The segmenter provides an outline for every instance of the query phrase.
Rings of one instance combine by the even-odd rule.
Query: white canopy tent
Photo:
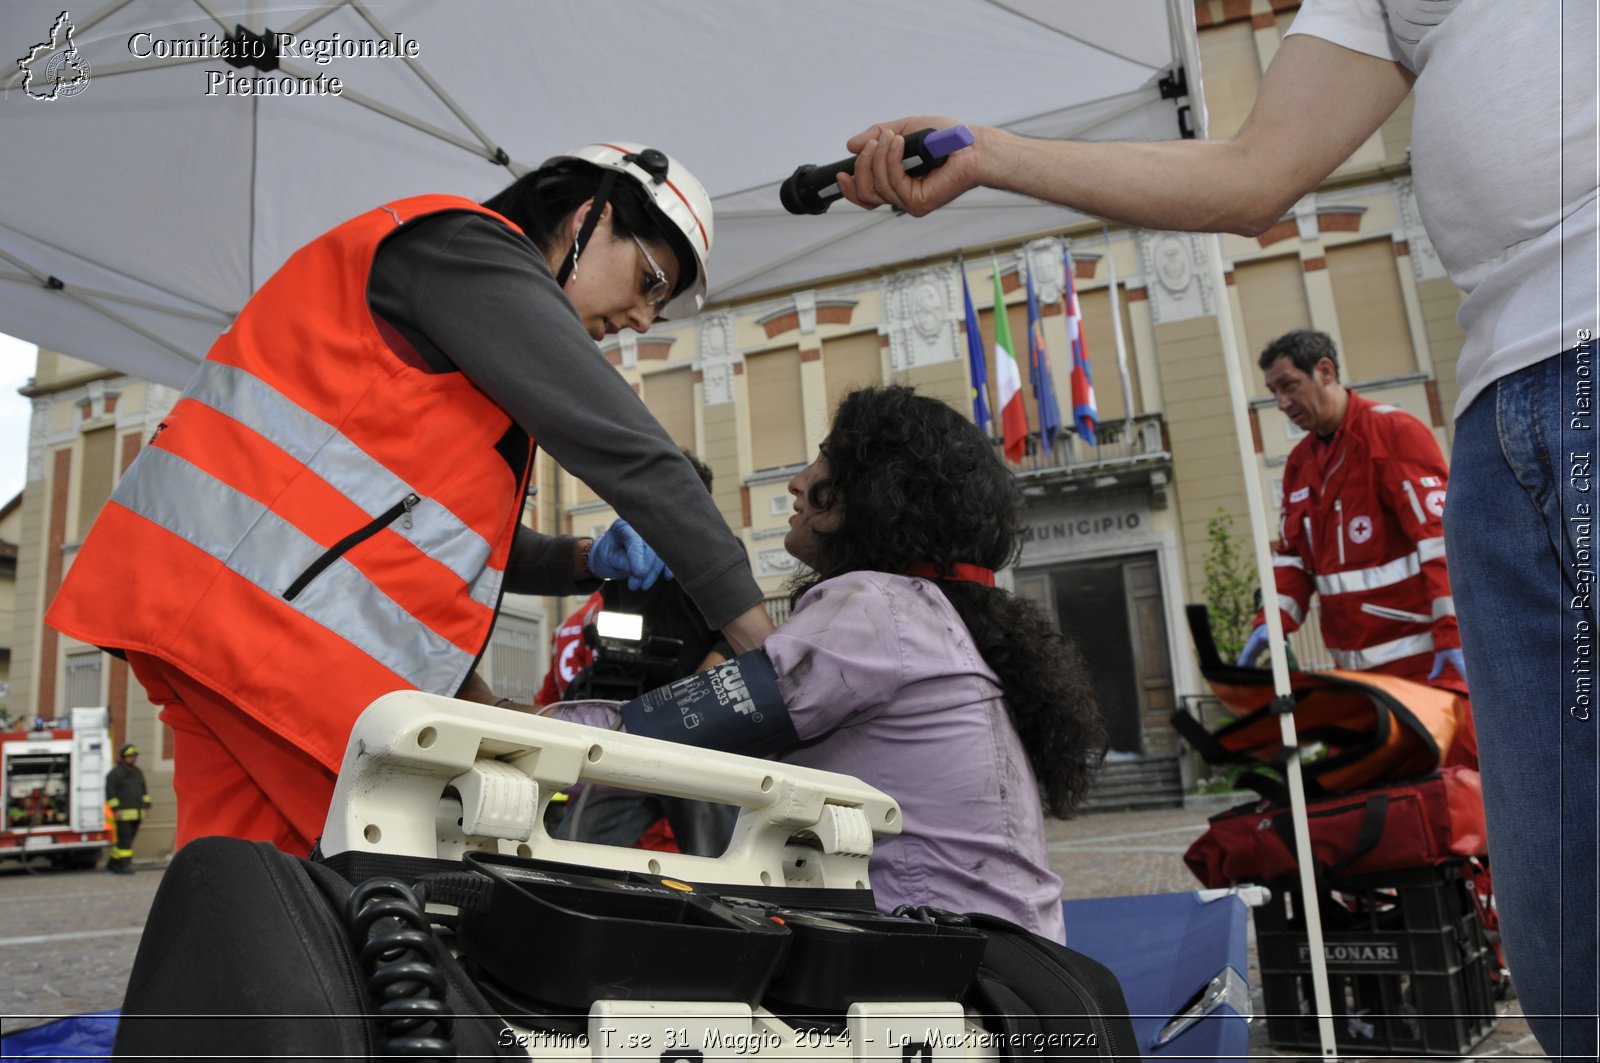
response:
[[[1063,208],[981,190],[922,220],[839,205],[825,217],[791,217],[778,205],[777,186],[799,164],[841,158],[844,137],[874,121],[909,113],[944,113],[1041,137],[1163,140],[1179,136],[1189,97],[1163,98],[1161,82],[1182,68],[1192,90],[1200,84],[1192,0],[485,0],[453,4],[430,0],[95,0],[62,18],[61,0],[9,0],[0,11],[0,54],[29,62],[0,76],[0,121],[9,147],[0,170],[0,331],[157,382],[179,387],[252,292],[299,246],[336,223],[388,199],[427,191],[483,198],[555,152],[603,138],[643,141],[672,153],[706,183],[717,208],[710,295],[713,301],[802,286],[858,271],[1010,241],[1079,220]],[[243,26],[254,33],[293,33],[302,48],[337,40],[414,42],[414,58],[284,56],[273,77],[340,79],[342,95],[229,96],[227,75],[256,78],[262,71],[188,53]],[[1264,585],[1270,582],[1259,484],[1247,473]],[[1238,361],[1226,357],[1245,458],[1251,454]],[[1325,978],[1318,977],[1325,1055],[1333,1052]],[[1297,764],[1294,773],[1301,850],[1306,840]],[[1212,240],[1216,290],[1223,290],[1220,255]],[[1321,969],[1320,934],[1313,919],[1313,959]],[[1227,313],[1220,315],[1225,345],[1233,344]],[[1283,659],[1274,616],[1274,654]]]
[[[124,0],[71,11],[72,38],[89,77],[81,92],[46,101],[43,71],[24,90],[21,70],[8,70],[0,110],[10,149],[0,173],[0,326],[20,338],[178,386],[254,288],[309,238],[381,201],[442,190],[481,199],[554,153],[596,139],[621,138],[659,145],[691,168],[714,196],[717,223],[711,298],[734,298],[1055,228],[1075,219],[1060,208],[984,191],[922,221],[841,206],[822,218],[797,218],[781,211],[776,187],[799,164],[841,158],[845,136],[868,123],[903,113],[945,113],[1043,136],[1154,139],[1179,135],[1178,101],[1161,99],[1157,82],[1171,70],[1185,5],[1167,0],[814,0],[801,4],[721,0],[483,0],[453,5],[430,0],[307,3],[233,0]],[[341,79],[342,96],[252,97],[222,95],[206,71],[260,77],[218,59],[160,58],[165,53],[234,32],[239,23],[254,31],[295,32],[298,41],[409,39],[417,59],[285,57],[277,74]],[[0,15],[8,59],[50,39],[60,0],[11,0]]]

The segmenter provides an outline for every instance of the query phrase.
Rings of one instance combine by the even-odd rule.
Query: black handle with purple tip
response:
[[[852,156],[834,163],[821,165],[803,164],[780,186],[780,199],[785,209],[794,214],[813,215],[825,213],[831,205],[842,197],[837,178],[840,173],[854,174],[856,158]],[[973,144],[973,134],[964,124],[937,130],[929,128],[906,135],[902,161],[908,175],[920,176],[942,165],[948,155]]]

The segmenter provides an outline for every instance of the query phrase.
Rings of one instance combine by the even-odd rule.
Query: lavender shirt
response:
[[[1009,717],[996,675],[982,659],[958,613],[928,580],[875,572],[853,572],[818,584],[801,599],[789,620],[764,643],[799,737],[817,741],[782,754],[781,760],[855,776],[891,795],[903,809],[903,833],[877,842],[869,871],[877,903],[887,911],[902,902],[999,915],[1062,942],[1061,879],[1050,870],[1037,782]]]
[[[780,760],[857,777],[895,798],[903,812],[902,834],[878,839],[870,863],[870,879],[879,908],[887,911],[900,904],[931,905],[959,912],[979,911],[1003,917],[1060,942],[1064,940],[1060,878],[1050,870],[1037,783],[1004,704],[997,677],[980,656],[957,612],[933,584],[920,578],[857,571],[818,584],[801,599],[790,618],[764,643],[802,745],[780,756]],[[574,703],[556,713],[577,722],[600,723],[594,703]]]

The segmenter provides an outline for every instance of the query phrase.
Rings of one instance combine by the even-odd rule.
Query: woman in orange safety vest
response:
[[[595,345],[608,334],[696,313],[703,301],[712,230],[710,198],[692,174],[658,150],[613,141],[554,157],[482,205],[451,195],[426,195],[382,205],[341,225],[303,247],[260,288],[217,342],[97,519],[46,617],[60,631],[124,656],[174,732],[178,844],[208,833],[258,839],[304,855],[320,832],[352,722],[373,699],[400,688],[495,701],[475,670],[504,593],[588,594],[606,577],[646,586],[668,565],[703,613],[740,651],[756,647],[771,628],[745,554],[687,460]],[[541,535],[522,523],[536,441],[624,517],[597,539]]]

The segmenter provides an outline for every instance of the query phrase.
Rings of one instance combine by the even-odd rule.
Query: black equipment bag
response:
[[[1053,1059],[1088,1059],[1138,1062],[1141,1058],[1126,999],[1114,973],[1094,959],[1003,919],[981,914],[966,915],[967,923],[986,934],[987,943],[977,976],[962,1003],[981,1014],[985,1029],[998,1036],[993,1043],[1002,1061]]]
[[[586,885],[608,896],[586,919],[651,917],[643,908],[622,912],[624,893],[667,881],[642,874],[584,870],[496,855],[462,862],[368,854],[340,854],[326,864],[285,855],[266,844],[213,836],[182,847],[164,875],[140,943],[117,1031],[116,1056],[155,1058],[373,1058],[392,1054],[441,1058],[525,1057],[502,1016],[560,1031],[557,1013],[524,1006],[526,993],[509,993],[469,954],[466,968],[435,934],[424,901],[459,906],[462,931],[482,901],[477,918],[499,921],[497,893],[483,888],[509,871],[560,901]],[[1003,1060],[1070,1059],[1136,1061],[1139,1056],[1125,998],[1113,973],[1094,960],[997,917],[903,906],[894,916],[932,925],[919,934],[896,918],[844,910],[871,899],[868,891],[678,885],[705,898],[694,905],[721,909],[720,893],[752,923],[768,921],[766,909],[825,912],[772,985],[808,1011],[843,1012],[853,991],[864,1001],[900,982],[888,999],[956,998],[981,1016],[982,1034]],[[583,981],[580,944],[551,959],[572,978]],[[690,966],[680,961],[650,974],[683,991]],[[850,971],[874,966],[862,950],[894,957],[894,975]],[[711,917],[700,913],[657,920],[665,930]],[[770,925],[744,937],[755,944],[774,931]],[[642,964],[658,950],[644,946],[633,953]],[[668,899],[645,893],[648,905],[660,908]],[[734,999],[706,988],[700,999]]]
[[[396,879],[373,879],[358,888],[325,866],[281,853],[267,844],[212,836],[184,845],[166,871],[140,941],[118,1027],[115,1055],[153,1058],[369,1058],[387,1055],[527,1056],[500,1047],[502,1023],[457,963],[430,932],[414,896]],[[353,895],[361,910],[345,916]]]

